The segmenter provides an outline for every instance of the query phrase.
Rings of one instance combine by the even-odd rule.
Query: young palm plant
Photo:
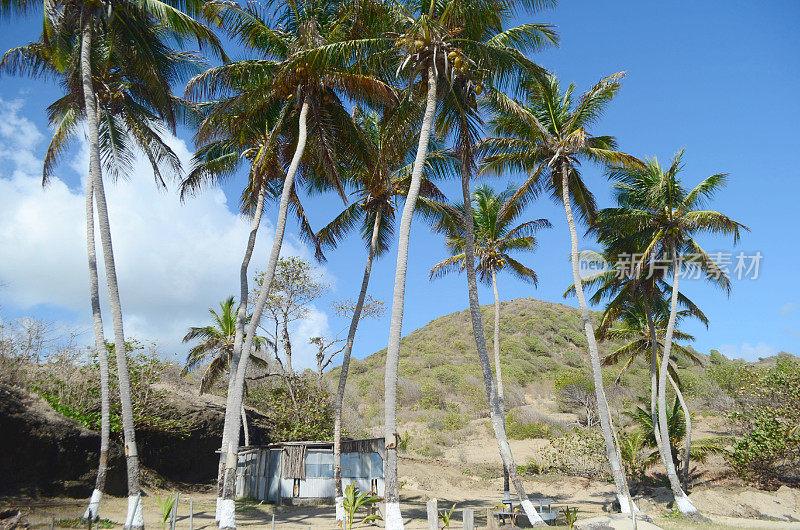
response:
[[[670,382],[676,391],[675,399],[672,405],[666,408],[670,442],[668,450],[676,461],[680,460],[680,454],[684,453],[684,464],[690,459],[696,462],[704,463],[709,456],[716,454],[725,454],[725,444],[730,441],[723,437],[710,437],[695,439],[690,447],[688,442],[691,437],[691,421],[686,418],[687,411],[682,403],[682,396],[679,392],[679,383],[670,377]],[[635,438],[641,441],[641,449],[654,449],[650,452],[642,455],[641,464],[645,469],[651,467],[661,460],[661,452],[658,448],[662,442],[655,439],[652,421],[648,411],[641,407],[637,407],[635,411],[628,413],[639,427],[634,433],[642,438]]]
[[[274,240],[258,297],[246,332],[236,332],[232,364],[236,367],[234,382],[228,396],[223,442],[226,461],[219,513],[220,528],[235,528],[235,472],[238,452],[239,410],[243,396],[246,367],[256,332],[268,296],[281,248],[296,175],[302,163],[318,169],[343,196],[337,170],[351,154],[358,154],[356,130],[338,95],[352,100],[370,102],[393,99],[392,89],[374,77],[352,69],[349,64],[313,58],[313,52],[321,46],[348,42],[348,14],[339,2],[328,0],[311,0],[304,2],[289,1],[262,9],[253,3],[243,6],[229,2],[215,2],[208,10],[209,15],[259,58],[233,62],[210,70],[192,80],[187,89],[189,95],[198,98],[208,95],[229,95],[228,107],[243,108],[249,113],[258,112],[280,100],[284,100],[286,120],[280,131],[294,148],[283,182]],[[307,143],[316,157],[307,157]]]
[[[348,182],[352,182],[356,189],[350,196],[354,199],[336,218],[318,232],[316,238],[318,246],[317,258],[324,260],[323,250],[335,248],[340,240],[350,231],[358,229],[367,246],[367,258],[358,299],[355,304],[343,352],[343,358],[334,405],[334,474],[337,522],[344,521],[343,497],[344,493],[341,476],[341,447],[343,402],[354,340],[368,288],[373,260],[386,252],[393,237],[399,203],[408,193],[415,132],[409,124],[418,112],[412,101],[404,100],[397,108],[384,112],[383,116],[356,107],[354,113],[355,121],[361,130],[366,154],[364,163],[344,170]],[[442,151],[435,150],[428,156],[426,172],[420,187],[417,211],[429,217],[445,197],[430,180],[451,172],[447,167],[454,160]]]
[[[207,393],[218,379],[227,372],[231,378],[231,362],[236,326],[236,317],[238,310],[235,305],[234,297],[232,296],[220,303],[220,311],[209,309],[214,324],[200,327],[191,327],[183,339],[184,343],[200,340],[200,342],[191,348],[187,355],[184,372],[189,372],[201,365],[207,365],[200,379],[200,394]],[[242,423],[245,437],[245,445],[249,447],[249,437],[244,404],[241,408]],[[264,369],[268,368],[267,362],[260,357],[253,355],[252,362],[257,366]],[[260,351],[267,339],[258,336],[254,342],[254,352]]]
[[[684,189],[679,176],[682,166],[683,149],[676,154],[668,168],[663,168],[656,159],[649,159],[643,167],[614,167],[610,175],[615,181],[615,193],[619,207],[606,215],[609,221],[618,223],[622,230],[638,234],[645,242],[643,255],[648,264],[667,263],[672,277],[669,318],[664,335],[664,347],[659,369],[658,396],[658,418],[661,440],[660,448],[677,507],[681,513],[690,515],[699,513],[681,487],[672,457],[669,453],[669,435],[666,408],[666,388],[668,381],[668,366],[678,313],[679,295],[679,281],[685,261],[704,272],[729,293],[731,285],[728,277],[695,240],[696,235],[706,233],[732,236],[734,243],[738,242],[741,230],[748,230],[745,226],[718,212],[701,209],[726,183],[726,175],[720,174],[709,176],[691,190]]]
[[[518,279],[537,285],[538,281],[536,272],[513,258],[510,253],[522,251],[533,251],[537,244],[534,234],[538,229],[551,227],[545,218],[513,225],[524,210],[509,208],[508,202],[517,190],[512,185],[498,195],[488,184],[478,188],[473,194],[473,213],[475,240],[476,269],[482,282],[492,286],[494,295],[494,327],[493,346],[495,374],[499,404],[505,421],[505,405],[500,350],[500,302],[497,279],[497,273],[505,269]],[[463,271],[465,267],[465,240],[463,232],[464,205],[457,206],[444,209],[445,216],[438,224],[439,230],[445,233],[451,256],[435,265],[430,272],[431,280],[456,270]],[[504,467],[504,497],[510,499],[509,471]]]
[[[603,79],[578,99],[574,99],[575,86],[571,85],[563,92],[556,76],[549,75],[526,79],[524,85],[525,101],[519,102],[494,92],[484,105],[494,116],[490,125],[494,136],[479,144],[478,149],[484,156],[483,172],[499,174],[509,170],[526,172],[527,178],[514,197],[515,207],[520,208],[544,191],[563,204],[571,239],[571,263],[574,283],[588,345],[601,428],[621,510],[628,514],[632,503],[617,447],[608,403],[605,394],[597,345],[579,271],[578,237],[573,209],[577,207],[580,219],[593,219],[595,215],[595,199],[581,178],[580,165],[582,161],[610,164],[639,165],[638,159],[618,151],[613,137],[590,134],[587,129],[597,122],[608,104],[619,90],[622,72]]]

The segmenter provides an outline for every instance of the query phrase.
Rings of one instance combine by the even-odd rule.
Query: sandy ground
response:
[[[471,428],[449,439],[439,440],[444,454],[434,459],[411,455],[400,456],[400,475],[402,510],[409,530],[427,529],[425,503],[429,498],[438,498],[440,508],[448,508],[457,502],[457,509],[473,508],[478,528],[486,524],[486,510],[494,508],[501,499],[502,480],[499,476],[501,465],[494,438],[484,425],[476,421]],[[698,523],[671,516],[671,495],[668,489],[660,488],[636,499],[637,504],[660,528],[713,530],[735,528],[765,529],[800,529],[800,490],[783,487],[773,493],[716,480],[717,470],[709,469],[690,494],[695,506],[711,521]],[[555,475],[524,477],[525,488],[532,497],[552,499],[556,512],[567,506],[578,508],[578,521],[605,516],[613,511],[614,487],[608,482]],[[271,528],[273,514],[276,528],[290,530],[335,529],[331,505],[293,507],[241,502],[237,514],[238,526],[250,528]],[[62,499],[0,499],[0,508],[13,506],[28,511],[27,522],[33,527],[48,528],[53,519],[74,519],[82,514],[88,500]],[[177,523],[178,529],[216,529],[214,521],[215,496],[210,493],[186,493],[181,494]],[[510,440],[516,462],[524,463],[538,454],[546,440]],[[128,500],[106,496],[101,507],[101,517],[117,523],[124,521]],[[146,527],[160,528],[160,511],[153,490],[144,499]],[[459,513],[450,528],[462,528]],[[194,516],[190,527],[189,500],[193,502]],[[631,528],[630,524],[622,521],[615,528]]]
[[[800,529],[800,491],[784,487],[774,493],[743,487],[699,486],[693,490],[691,497],[696,506],[711,521],[700,524],[669,516],[669,491],[656,491],[652,497],[637,497],[637,503],[654,521],[657,527],[672,529],[693,528],[711,530],[733,528],[774,529]],[[402,459],[401,476],[405,482],[402,492],[402,507],[408,530],[428,528],[425,519],[425,502],[435,494],[425,486],[435,488],[440,508],[449,508],[455,501],[457,509],[472,508],[475,512],[477,526],[485,526],[487,508],[497,505],[501,481],[494,479],[481,479],[462,474],[458,467],[430,461]],[[573,477],[545,476],[525,480],[525,485],[531,495],[553,499],[555,511],[565,506],[578,507],[578,521],[606,515],[613,500],[613,486],[608,483]],[[237,514],[238,526],[250,528],[270,528],[274,514],[275,528],[288,530],[335,529],[332,505],[283,507],[241,501]],[[57,498],[53,499],[0,499],[0,507],[14,506],[30,512],[26,519],[32,528],[49,528],[51,521],[79,517],[86,505],[87,500]],[[177,529],[215,529],[214,517],[215,496],[208,493],[188,493],[181,496],[178,513]],[[124,521],[127,504],[126,499],[105,496],[101,510],[102,517],[116,523]],[[144,498],[146,527],[160,528],[159,509],[154,494]],[[461,516],[457,515],[451,528],[461,528]],[[191,499],[194,513],[190,526],[189,511]],[[624,523],[614,528],[630,528],[630,523]],[[430,477],[425,485],[420,476]],[[410,484],[415,477],[417,484]]]

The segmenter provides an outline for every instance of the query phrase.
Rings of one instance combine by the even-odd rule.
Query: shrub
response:
[[[28,375],[27,388],[43,397],[58,412],[80,423],[88,429],[99,431],[101,422],[99,369],[96,352],[91,348],[88,352],[88,362],[80,362],[81,352],[66,348],[51,355],[45,363],[37,365]],[[176,367],[160,359],[153,343],[147,346],[135,340],[127,342],[127,356],[135,427],[146,427],[151,430],[176,432],[187,437],[192,425],[188,421],[176,416],[170,406],[167,392],[153,387]],[[121,412],[114,345],[108,344],[110,412],[111,433],[121,432]]]
[[[610,476],[605,453],[605,447],[601,433],[597,430],[576,430],[562,437],[551,441],[550,446],[544,452],[543,456],[549,470],[568,475],[581,476],[592,478],[606,478]]]
[[[427,409],[441,409],[444,405],[444,399],[441,388],[434,382],[428,381],[423,384],[421,390],[422,396],[420,400],[420,407]]]
[[[439,458],[444,454],[441,448],[437,446],[430,443],[428,443],[423,446],[417,451],[420,455],[431,458]]]
[[[539,422],[525,422],[520,420],[514,412],[508,412],[506,419],[506,428],[507,436],[511,439],[521,440],[526,439],[549,438],[550,434],[550,426]]]
[[[736,396],[740,409],[729,414],[730,418],[746,433],[736,444],[728,458],[729,464],[742,479],[766,487],[776,487],[781,484],[797,485],[800,481],[800,364],[794,358],[779,358],[776,366],[765,369],[749,368],[744,382]]]
[[[459,430],[466,426],[469,420],[466,416],[461,414],[456,407],[451,405],[442,419],[442,430],[447,431],[454,431]]]
[[[283,379],[249,389],[248,403],[258,409],[269,418],[271,438],[284,441],[307,440],[323,440],[333,438],[333,409],[329,392],[318,385],[314,377],[295,377],[292,381],[293,397]]]

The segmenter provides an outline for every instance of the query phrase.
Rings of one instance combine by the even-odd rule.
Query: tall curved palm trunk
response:
[[[95,339],[95,347],[98,357],[101,392],[101,415],[100,450],[96,483],[83,518],[86,522],[99,520],[99,510],[104,490],[107,471],[110,430],[110,413],[108,357],[105,341],[99,295],[99,282],[97,266],[94,225],[93,187],[91,178],[87,178],[86,189],[86,224],[87,252],[89,271],[90,298]]]
[[[685,429],[686,429],[685,436],[684,458],[683,465],[682,479],[684,491],[688,491],[690,459],[692,428],[690,413],[688,406],[678,385],[671,375],[668,377],[669,381],[675,392],[684,415]]]
[[[471,201],[470,184],[470,174],[468,164],[464,163],[462,167],[462,193],[465,206],[464,211],[465,258],[464,263],[466,271],[471,319],[474,338],[483,375],[491,419],[504,468],[509,475],[510,480],[513,484],[526,516],[531,524],[538,526],[546,524],[533,506],[526,493],[520,477],[516,472],[516,466],[506,434],[504,413],[501,406],[486,344],[478,296],[476,272],[475,268],[474,231],[473,211],[469,206]]]
[[[579,271],[579,257],[578,238],[573,214],[569,189],[569,168],[567,162],[562,162],[560,167],[562,179],[562,199],[571,239],[571,262],[576,295],[578,300],[583,324],[587,340],[593,376],[599,419],[606,449],[607,456],[614,480],[621,511],[626,514],[636,509],[630,496],[627,481],[622,467],[620,454],[615,439],[609,406],[605,395],[600,360],[594,331],[584,293]]]
[[[334,472],[335,494],[335,512],[337,523],[343,523],[345,518],[343,499],[344,495],[341,470],[342,415],[344,397],[352,350],[357,329],[368,288],[372,266],[377,247],[381,220],[381,211],[377,210],[376,214],[360,292],[352,317],[344,350],[342,364],[334,407]]]
[[[505,411],[504,392],[500,352],[500,302],[497,282],[496,271],[492,269],[492,278],[493,292],[495,301],[494,308],[494,331],[493,342],[495,370],[495,376],[497,384],[497,393],[499,405],[503,420],[505,426]],[[503,467],[504,483],[504,499],[510,499],[510,479],[508,470],[504,463]],[[474,245],[474,233],[473,235],[473,247]]]
[[[653,427],[656,444],[660,449],[661,439],[658,423],[657,401],[658,383],[658,341],[655,326],[650,308],[645,296],[644,302],[648,328],[650,336],[651,349],[650,360],[650,406],[651,420]]]
[[[669,359],[677,315],[679,280],[681,264],[677,254],[677,250],[672,248],[672,262],[673,282],[671,298],[670,315],[665,335],[664,350],[659,369],[658,408],[659,424],[661,439],[661,443],[659,448],[674,497],[676,506],[681,513],[687,515],[698,515],[698,511],[681,487],[671,452],[666,407],[666,391]]]
[[[256,302],[243,344],[238,348],[234,346],[233,363],[236,367],[234,385],[227,398],[226,413],[223,437],[228,445],[222,449],[226,452],[222,500],[220,508],[219,529],[236,529],[235,508],[235,491],[240,429],[240,411],[242,403],[247,365],[261,316],[270,290],[281,249],[286,226],[290,196],[295,176],[305,149],[307,137],[307,119],[310,106],[310,99],[306,96],[300,109],[297,145],[284,181],[273,243],[259,296]]]
[[[117,280],[108,212],[102,177],[100,161],[98,114],[92,80],[91,53],[92,38],[91,15],[84,13],[82,25],[81,71],[84,102],[86,110],[90,160],[90,179],[92,183],[98,215],[98,223],[103,251],[110,308],[112,316],[124,439],[127,470],[128,496],[128,511],[124,528],[135,530],[144,528],[140,483],[138,454],[135,437],[129,375],[128,371],[121,305]]]
[[[397,390],[400,344],[402,329],[405,290],[409,243],[412,218],[419,192],[437,105],[437,80],[433,66],[427,68],[427,84],[426,105],[420,132],[419,142],[412,172],[412,177],[401,218],[398,240],[398,252],[392,304],[392,310],[385,371],[385,422],[386,458],[384,464],[385,490],[385,517],[387,530],[396,530],[404,528],[399,501],[399,488],[397,462]]]
[[[265,196],[265,190],[263,186],[259,186],[258,197],[245,252],[240,270],[240,297],[234,337],[234,350],[240,350],[244,336],[249,292],[248,281],[248,270],[262,216]],[[226,461],[227,433],[224,428],[218,467],[217,490],[217,497],[215,515],[215,520],[219,523],[223,491]],[[229,374],[227,396],[231,395],[234,389],[236,368],[232,355],[228,368]],[[244,412],[244,407],[242,407],[242,420],[244,426],[246,419]]]

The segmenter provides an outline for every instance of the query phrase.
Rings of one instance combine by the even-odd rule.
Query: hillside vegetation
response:
[[[501,303],[500,343],[506,400],[508,434],[511,439],[543,440],[522,470],[534,473],[547,471],[592,476],[604,475],[605,463],[598,429],[586,345],[577,308],[525,297]],[[768,486],[797,483],[797,473],[785,471],[797,462],[800,445],[800,416],[789,411],[798,396],[790,388],[800,377],[798,358],[785,352],[755,363],[728,359],[715,350],[705,355],[690,348],[699,365],[682,356],[675,358],[679,378],[693,418],[699,474],[713,469],[713,476],[729,476],[732,469],[743,479]],[[440,317],[402,339],[400,355],[398,429],[408,455],[435,459],[451,453],[458,440],[494,438],[488,422],[488,406],[467,310]],[[632,448],[623,458],[632,475],[641,477],[650,466],[646,460],[651,450],[637,434],[647,432],[636,417],[637,406],[646,408],[649,397],[649,368],[641,358],[633,363],[617,382],[621,365],[603,367],[606,390],[621,439]],[[352,363],[345,403],[344,427],[351,436],[382,435],[385,349]],[[746,420],[754,409],[771,420],[755,428]],[[612,341],[599,342],[600,359],[623,344]],[[331,389],[338,380],[340,369],[334,368],[324,376]],[[492,322],[492,305],[482,307],[484,322]],[[492,348],[492,326],[487,326],[486,341]],[[667,398],[671,404],[675,398],[670,390]]]
[[[399,416],[403,421],[431,421],[446,416],[461,415],[463,422],[473,418],[488,416],[485,388],[477,359],[468,312],[462,311],[440,317],[402,339],[400,355]],[[534,389],[536,394],[549,394],[555,384],[569,380],[582,381],[582,376],[589,376],[586,339],[581,326],[577,309],[564,305],[527,298],[521,298],[501,303],[500,343],[507,410],[526,404],[526,393]],[[386,349],[352,363],[345,403],[354,404],[350,427],[354,429],[368,429],[380,424],[382,418],[383,378]],[[646,367],[635,365],[622,380],[622,387],[638,391],[637,384],[645,375]],[[605,342],[599,344],[601,357],[613,350],[619,343]],[[331,384],[338,380],[340,370],[336,367],[325,375]],[[605,368],[607,381],[612,382],[618,373],[618,367]],[[484,322],[492,322],[492,306],[483,306]],[[492,326],[486,326],[486,339],[491,349],[493,334]]]

